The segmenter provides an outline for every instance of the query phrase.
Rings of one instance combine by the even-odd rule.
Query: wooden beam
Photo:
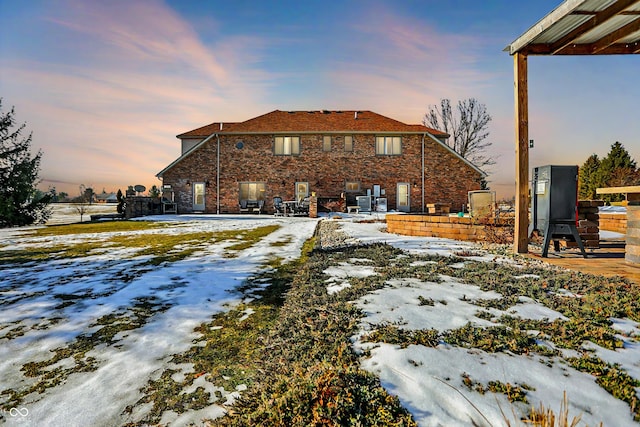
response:
[[[640,30],[640,19],[635,19],[635,20],[614,31],[610,33],[606,36],[597,41],[592,45],[593,53],[598,53],[619,41],[621,39],[639,30]]]
[[[571,31],[552,45],[552,54],[555,54],[572,44],[577,38],[596,27],[602,24],[636,3],[639,0],[618,0],[607,8],[598,12],[591,18]]]
[[[520,52],[529,56],[536,55],[554,55],[558,56],[569,55],[611,55],[632,54],[636,54],[640,53],[640,43],[635,42],[633,43],[621,43],[613,44],[597,51],[594,51],[592,44],[587,44],[571,45],[566,47],[559,51],[552,53],[551,49],[549,44],[532,44]]]
[[[527,55],[517,52],[514,56],[514,87],[516,154],[516,195],[514,241],[514,253],[528,253],[528,227],[529,171],[528,104],[528,84]]]
[[[623,186],[619,187],[606,187],[596,188],[596,194],[616,194],[625,193],[623,194],[632,193],[640,193],[640,186]]]

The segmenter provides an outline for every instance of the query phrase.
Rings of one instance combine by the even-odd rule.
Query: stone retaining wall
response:
[[[469,241],[485,241],[490,236],[486,225],[482,223],[477,218],[465,217],[412,214],[387,214],[386,217],[387,228],[388,232],[404,235],[427,237],[435,237]],[[506,219],[489,228],[501,228],[506,229],[513,222]]]
[[[599,229],[604,230],[626,234],[627,226],[627,217],[626,213],[599,213]]]
[[[625,254],[625,260],[632,263],[640,263],[640,207],[639,202],[630,202],[627,206],[627,224]]]

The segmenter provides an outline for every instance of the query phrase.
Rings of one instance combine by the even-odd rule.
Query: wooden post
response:
[[[527,55],[517,52],[514,56],[514,81],[515,115],[516,153],[516,194],[514,242],[514,253],[527,253],[528,249],[529,183],[529,169],[528,106]]]

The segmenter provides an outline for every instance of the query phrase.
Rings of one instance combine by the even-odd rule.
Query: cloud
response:
[[[443,32],[428,23],[406,16],[400,16],[384,6],[378,5],[369,10],[359,21],[367,23],[353,26],[356,33],[354,40],[346,41],[350,50],[349,60],[340,63],[332,74],[333,82],[344,89],[335,93],[347,93],[349,98],[355,97],[370,109],[374,109],[410,123],[419,122],[430,104],[437,104],[441,98],[462,99],[475,96],[480,87],[486,86],[495,76],[481,69],[478,65],[479,59],[477,51],[483,49],[481,38]]]
[[[135,1],[93,2],[68,1],[45,10],[42,27],[48,29],[38,52],[28,52],[21,56],[0,58],[5,104],[16,106],[17,121],[27,121],[28,129],[34,133],[33,146],[44,150],[41,178],[62,185],[66,182],[104,185],[109,188],[138,183],[157,183],[154,175],[179,155],[180,144],[174,135],[216,120],[238,120],[265,112],[261,106],[270,77],[268,73],[254,66],[261,58],[260,50],[265,41],[246,36],[216,35],[211,45],[204,44],[190,24],[161,1]],[[75,191],[75,183],[73,188],[58,190]]]

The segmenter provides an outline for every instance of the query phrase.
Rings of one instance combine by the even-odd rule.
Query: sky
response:
[[[15,106],[15,119],[33,133],[32,150],[43,150],[40,189],[55,188],[75,196],[81,185],[108,192],[138,184],[149,186],[162,184],[154,175],[180,155],[180,143],[176,135],[215,121],[242,121],[275,110],[371,110],[407,123],[421,123],[426,111],[444,97],[456,101],[476,97],[492,116],[489,128],[490,153],[498,163],[487,170],[489,183],[501,199],[515,194],[513,59],[502,49],[562,2],[558,0],[521,0],[516,8],[509,0],[399,1],[371,0],[337,1],[119,1],[35,1],[0,0],[0,94],[3,112]],[[640,70],[640,55],[596,57],[529,57],[529,133],[536,145],[530,152],[530,166],[583,163],[592,153],[605,157],[614,141],[621,142],[635,160],[640,159],[640,120],[636,120],[640,86],[633,84]]]

